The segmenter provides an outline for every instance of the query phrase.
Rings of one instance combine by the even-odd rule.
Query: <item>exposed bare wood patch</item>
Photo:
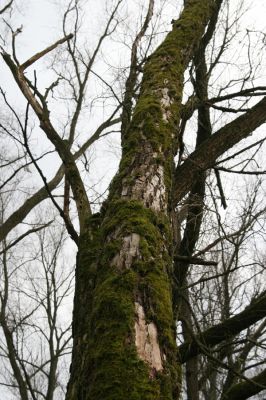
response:
[[[119,269],[130,268],[132,265],[133,259],[139,256],[140,255],[139,248],[140,237],[137,233],[133,233],[123,238],[123,240],[120,252],[114,257],[111,263],[112,267],[114,265]]]
[[[135,181],[133,186],[129,186],[125,185],[123,187],[122,196],[130,197],[130,198],[142,201],[146,207],[153,209],[155,211],[166,211],[166,189],[164,179],[164,168],[160,165],[148,165],[144,164],[141,169],[140,167],[137,172],[138,177]],[[156,154],[153,154],[154,158],[156,157]],[[132,174],[135,172],[133,170]]]
[[[158,336],[157,329],[154,323],[152,322],[148,324],[146,323],[144,310],[142,306],[137,302],[135,302],[135,306],[136,314],[137,318],[135,324],[135,342],[138,354],[140,358],[144,361],[148,363],[152,370],[159,371],[163,370],[162,359],[160,349],[158,341]]]
[[[164,170],[163,168],[160,164],[152,177],[150,181],[147,182],[146,190],[144,193],[144,201],[148,204],[150,204],[150,207],[156,211],[160,211],[165,208],[166,204],[166,190],[164,182]]]
[[[168,122],[171,117],[170,107],[172,102],[170,97],[169,94],[169,89],[166,87],[160,90],[161,94],[161,99],[160,101],[162,109],[162,117],[165,122]]]

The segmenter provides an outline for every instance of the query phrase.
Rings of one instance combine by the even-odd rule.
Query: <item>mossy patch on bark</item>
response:
[[[171,248],[172,239],[169,213],[173,174],[174,159],[178,144],[177,136],[180,117],[184,73],[193,54],[194,49],[204,31],[214,0],[187,0],[184,11],[164,41],[149,58],[144,68],[143,79],[138,100],[130,124],[123,138],[122,157],[118,173],[112,182],[108,199],[103,207],[100,219],[92,222],[99,225],[97,235],[88,243],[90,250],[86,249],[86,239],[81,247],[79,261],[81,274],[78,279],[85,279],[81,285],[86,300],[79,297],[83,306],[81,313],[76,303],[76,316],[74,320],[79,328],[76,342],[80,341],[80,358],[82,376],[78,376],[72,387],[76,394],[67,396],[68,400],[170,400],[177,399],[180,391],[181,368],[178,362],[175,333],[175,322],[172,308],[171,287],[171,271],[172,267]],[[140,357],[136,344],[135,324],[137,319],[135,303],[143,307],[146,323],[156,327],[163,369],[155,369]],[[129,252],[130,258],[125,257],[123,253],[133,237],[138,239]],[[151,200],[147,199],[147,188],[149,189]],[[86,284],[91,293],[86,294]],[[94,274],[95,262],[98,268]],[[88,299],[87,311],[84,308]]]
[[[165,244],[166,237],[170,241],[170,231],[165,214],[158,215],[151,210],[145,208],[141,202],[118,200],[109,205],[101,227],[101,241],[97,243],[106,243],[104,252],[100,258],[98,265],[90,317],[90,330],[87,343],[90,355],[87,361],[88,375],[91,381],[89,398],[121,400],[125,398],[125,393],[128,400],[143,399],[172,399],[178,380],[179,371],[176,367],[176,358],[175,329],[172,311],[171,286],[169,279],[168,269],[171,264],[171,258]],[[152,371],[147,363],[141,360],[136,352],[134,327],[136,319],[136,313],[134,305],[137,300],[144,306],[147,323],[153,321],[157,328],[159,344],[163,359],[163,371]],[[132,233],[140,235],[139,256],[134,259],[130,268],[118,269],[111,262],[121,247],[122,238]]]

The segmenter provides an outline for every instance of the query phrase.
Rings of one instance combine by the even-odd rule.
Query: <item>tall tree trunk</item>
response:
[[[175,321],[172,308],[172,245],[170,211],[174,161],[178,140],[177,136],[182,95],[184,73],[209,20],[214,0],[188,0],[179,19],[173,23],[173,28],[164,41],[149,58],[145,66],[140,94],[130,125],[123,138],[123,151],[119,171],[111,185],[109,197],[99,214],[88,219],[88,232],[80,237],[77,265],[73,329],[74,344],[70,379],[67,396],[67,400],[129,400],[178,399],[180,391],[181,369],[178,359],[176,343]]]

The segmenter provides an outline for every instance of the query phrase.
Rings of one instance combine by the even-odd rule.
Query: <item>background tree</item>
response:
[[[256,395],[265,389],[265,375],[263,354],[266,306],[265,288],[259,282],[264,271],[263,254],[260,249],[264,236],[264,206],[260,206],[263,189],[262,179],[252,186],[249,179],[246,199],[241,202],[235,190],[230,197],[224,174],[236,173],[255,178],[264,174],[256,161],[263,148],[264,135],[237,145],[266,121],[265,86],[261,85],[264,57],[254,59],[255,49],[262,45],[265,36],[261,32],[248,30],[242,35],[239,23],[243,2],[236,8],[230,0],[186,0],[179,17],[172,20],[172,27],[166,35],[156,33],[167,10],[173,11],[172,5],[164,2],[161,9],[151,0],[142,11],[141,22],[128,42],[124,35],[122,42],[130,48],[130,67],[112,69],[113,59],[107,57],[105,42],[109,47],[121,41],[123,26],[129,31],[127,11],[122,0],[109,4],[108,17],[93,51],[89,49],[81,29],[82,14],[86,9],[85,4],[78,0],[69,2],[63,15],[63,38],[23,62],[19,61],[16,44],[22,29],[14,29],[9,21],[4,22],[11,33],[10,51],[4,34],[2,56],[25,100],[25,111],[18,110],[2,89],[2,96],[7,116],[3,115],[1,125],[8,155],[1,159],[4,176],[1,184],[3,211],[1,230],[4,284],[1,297],[1,323],[5,339],[3,347],[16,381],[6,383],[19,390],[22,399],[59,396],[57,366],[60,356],[68,351],[69,338],[65,327],[61,338],[57,323],[58,301],[69,293],[71,277],[68,273],[56,283],[55,260],[62,240],[54,238],[47,248],[44,232],[38,249],[44,270],[46,291],[36,286],[33,273],[28,273],[34,293],[35,308],[21,318],[24,322],[44,308],[48,329],[38,328],[49,344],[48,355],[39,360],[24,349],[28,342],[20,338],[36,326],[33,321],[25,332],[24,325],[8,315],[12,271],[7,262],[7,254],[20,254],[19,246],[31,235],[50,229],[45,213],[36,218],[32,210],[45,199],[52,201],[69,235],[78,248],[73,319],[73,344],[71,372],[66,399],[174,399],[182,396],[182,365],[184,364],[186,398],[243,399]],[[118,171],[108,189],[108,195],[100,208],[102,196],[93,184],[88,150],[99,138],[114,137],[121,131],[122,154]],[[83,122],[96,103],[105,105],[104,117],[89,137]],[[49,55],[54,78],[46,85],[40,84],[40,73],[32,68]],[[42,162],[54,149],[62,164],[49,182]],[[44,186],[35,191],[25,179],[27,170],[35,166]],[[45,150],[36,149],[33,142],[42,130],[45,134]],[[237,64],[228,49],[237,45],[244,51],[236,54]],[[13,342],[18,337],[23,356]],[[88,91],[98,81],[101,89]],[[2,12],[11,11],[12,1]],[[104,60],[108,65],[108,72],[103,72]],[[59,294],[65,284],[67,288],[63,296]],[[24,268],[17,265],[16,269],[20,275]],[[29,296],[30,288],[19,295]],[[25,221],[33,226],[25,230]],[[31,255],[36,266],[38,257]],[[33,127],[37,120],[41,129]],[[48,258],[47,251],[55,255]]]

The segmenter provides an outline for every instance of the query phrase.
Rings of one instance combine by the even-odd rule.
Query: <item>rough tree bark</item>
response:
[[[164,41],[149,58],[145,66],[140,94],[131,122],[123,138],[123,152],[119,170],[111,185],[109,197],[99,215],[88,220],[88,231],[81,236],[77,261],[76,290],[74,309],[73,334],[74,339],[73,356],[67,399],[117,399],[178,399],[180,391],[181,371],[175,339],[175,324],[172,306],[171,279],[172,273],[171,222],[170,218],[172,181],[174,174],[174,158],[176,154],[178,139],[177,135],[180,116],[184,73],[193,55],[212,13],[214,1],[191,0],[187,1],[179,19],[173,23],[173,28]]]

